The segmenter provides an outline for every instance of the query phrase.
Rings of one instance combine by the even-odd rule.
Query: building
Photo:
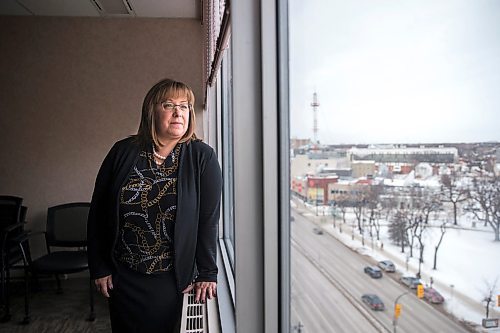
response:
[[[314,152],[309,154],[298,154],[293,157],[290,162],[290,172],[291,178],[303,176],[309,174],[317,174],[326,173],[330,174],[335,173],[337,169],[344,175],[351,174],[350,161],[344,157],[336,157],[336,155],[331,153],[326,153]]]
[[[137,131],[142,100],[146,92],[155,82],[166,76],[189,83],[196,96],[197,134],[215,148],[221,164],[225,181],[220,228],[218,307],[222,332],[285,332],[290,324],[289,313],[284,304],[290,304],[289,284],[279,273],[289,271],[282,249],[288,240],[288,206],[281,206],[278,202],[289,202],[289,139],[280,138],[281,128],[287,128],[280,114],[287,114],[286,85],[277,74],[286,72],[286,49],[287,19],[283,1],[194,1],[174,0],[151,2],[125,1],[132,6],[145,5],[116,15],[101,11],[90,1],[75,1],[63,6],[57,1],[35,2],[3,1],[0,9],[1,77],[0,122],[3,126],[0,132],[2,163],[0,178],[3,193],[23,197],[28,209],[28,228],[35,232],[43,229],[47,206],[72,201],[89,201],[97,171],[105,155],[114,142]],[[42,243],[32,247],[34,257],[44,248]],[[287,191],[282,191],[281,184],[286,184]]]
[[[349,154],[352,161],[361,160],[372,160],[378,163],[383,163],[387,164],[396,163],[410,164],[414,165],[421,162],[436,163],[456,163],[458,160],[458,149],[454,147],[428,147],[422,146],[418,147],[394,146],[372,146],[365,148],[351,148]]]
[[[361,197],[362,193],[366,191],[367,187],[366,185],[370,185],[362,182],[358,182],[357,180],[342,180],[335,183],[328,184],[328,200],[330,203],[343,201],[352,202],[356,201],[356,199]]]
[[[375,161],[366,160],[363,160],[359,161],[354,161],[351,163],[352,173],[352,177],[354,178],[367,177],[374,177],[376,172],[376,166]]]
[[[304,139],[292,138],[290,141],[290,148],[293,150],[301,148],[307,146],[311,144],[311,140],[309,139]]]

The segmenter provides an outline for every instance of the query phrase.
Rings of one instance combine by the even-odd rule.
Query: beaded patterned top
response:
[[[176,210],[177,195],[176,190],[178,170],[178,162],[181,144],[177,144],[161,165],[157,165],[154,158],[153,152],[142,151],[133,169],[121,190],[120,207],[119,237],[115,251],[115,256],[117,260],[132,269],[145,274],[152,274],[164,272],[171,270],[173,266],[173,240]]]

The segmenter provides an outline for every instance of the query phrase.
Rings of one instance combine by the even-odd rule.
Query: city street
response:
[[[317,226],[302,215],[294,213],[295,221],[291,223],[292,263],[292,326],[297,326],[299,322],[303,325],[300,332],[393,332],[393,309],[395,299],[409,290],[386,274],[380,279],[373,279],[362,271],[364,267],[371,264],[368,258],[352,251],[327,233],[319,234],[312,231]],[[452,333],[468,331],[436,308],[440,305],[432,305],[416,297],[414,290],[400,298],[402,309],[397,325],[397,332],[448,332]],[[376,293],[385,304],[385,311],[373,311],[360,301],[363,293]]]

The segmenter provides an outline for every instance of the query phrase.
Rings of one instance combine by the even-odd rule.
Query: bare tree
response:
[[[362,234],[363,234],[364,222],[362,226],[362,220],[363,212],[366,204],[366,200],[365,193],[362,191],[358,190],[353,193],[352,197],[353,207],[353,211],[355,215],[358,227],[358,231]]]
[[[475,217],[478,221],[481,221],[488,225],[490,225],[494,232],[495,237],[495,241],[500,241],[500,178],[493,175],[482,175],[484,176],[474,178],[472,184],[472,188],[469,193],[469,197],[475,205],[479,206],[480,210],[472,210]]]
[[[419,226],[418,215],[416,210],[412,209],[408,209],[403,211],[406,215],[406,219],[408,223],[406,230],[408,234],[410,252],[408,256],[413,257],[413,254],[414,242],[417,237],[417,234]]]
[[[438,243],[435,245],[434,250],[434,257],[433,270],[436,270],[437,268],[437,255],[438,251],[443,239],[445,234],[447,230],[447,222],[445,221],[440,225],[440,229],[441,233]]]
[[[380,202],[380,197],[383,190],[381,185],[372,185],[370,189],[366,195],[366,199],[368,212],[368,216],[370,237],[373,237],[373,229],[375,229],[376,235],[376,239],[380,241],[380,217],[382,209],[382,206]]]
[[[390,196],[384,196],[380,198],[380,205],[381,203],[380,212],[380,216],[384,215],[383,216],[385,221],[387,221],[390,226],[391,216],[394,215],[397,210],[398,203],[397,202],[396,197],[395,199],[392,195]],[[380,222],[379,224],[378,222],[379,226],[380,228]]]
[[[424,240],[424,234],[425,234],[431,218],[440,208],[442,204],[440,200],[440,193],[420,187],[415,187],[410,190],[409,196],[411,201],[407,208],[400,211],[405,215],[408,222],[406,229],[408,233],[409,245],[410,251],[409,256],[413,258],[413,250],[415,247],[415,241],[418,241],[418,251],[419,264],[418,275],[421,275],[421,266],[424,260],[424,251],[425,247]]]
[[[423,258],[424,250],[425,246],[423,242],[423,235],[424,233],[427,229],[427,223],[425,223],[423,217],[422,219],[422,215],[420,215],[415,223],[417,227],[416,226],[415,236],[419,243],[419,263],[417,276],[420,277],[421,275],[421,265],[424,261]]]
[[[484,281],[486,287],[484,291],[484,297],[482,301],[485,305],[486,314],[486,318],[489,318],[489,312],[490,308],[494,302],[494,291],[495,293],[497,287],[498,277],[492,282]]]
[[[454,172],[450,175],[444,173],[441,177],[441,193],[443,202],[450,202],[453,206],[454,225],[457,225],[458,208],[458,204],[462,202],[467,200],[468,197],[467,192],[467,188],[461,184],[458,180],[458,176]]]
[[[336,200],[337,208],[341,210],[340,211],[342,215],[342,219],[344,224],[346,223],[346,215],[349,204],[348,199],[346,196],[341,196]]]
[[[418,197],[416,197],[417,202],[416,206],[418,213],[418,221],[416,221],[417,226],[415,235],[419,243],[419,274],[420,276],[421,265],[423,262],[424,245],[423,240],[423,235],[429,225],[430,220],[434,213],[438,212],[442,204],[439,197],[439,193],[435,193],[431,190],[424,191],[420,191]]]
[[[375,230],[376,236],[377,241],[380,241],[380,228],[381,230],[380,218],[382,211],[381,205],[378,205],[376,210],[371,212],[373,213],[370,215],[370,219],[373,221],[373,225]]]

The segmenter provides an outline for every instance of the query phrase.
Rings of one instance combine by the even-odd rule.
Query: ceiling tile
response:
[[[173,1],[157,0],[129,0],[137,16],[142,17],[160,17],[183,18],[200,18],[199,1],[193,0],[177,0]]]
[[[36,15],[45,16],[100,16],[93,4],[88,0],[42,0],[44,1],[36,0],[17,0]]]
[[[0,0],[0,15],[31,15],[31,13],[19,4],[17,1],[13,0]]]

